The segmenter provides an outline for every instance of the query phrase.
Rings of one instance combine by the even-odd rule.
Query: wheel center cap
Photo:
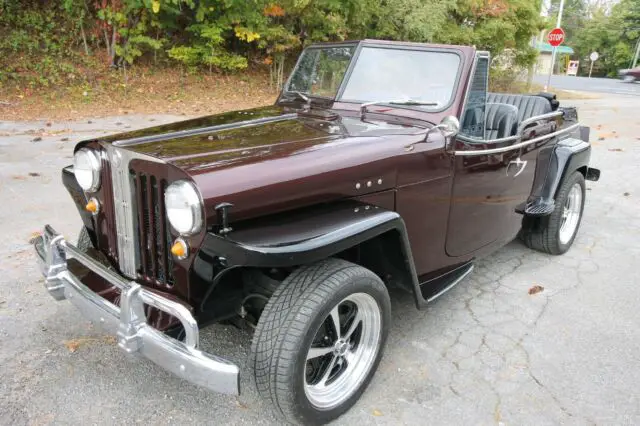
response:
[[[348,350],[349,346],[348,342],[343,339],[340,339],[335,343],[334,348],[334,354],[337,356],[344,356]]]

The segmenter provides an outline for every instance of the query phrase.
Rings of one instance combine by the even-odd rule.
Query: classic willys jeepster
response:
[[[600,170],[590,167],[589,127],[579,125],[576,108],[561,106],[553,94],[521,95],[488,92],[489,54],[471,47],[367,40],[313,45],[304,49],[274,105],[204,117],[80,142],[75,149],[73,165],[62,169],[62,180],[77,206],[83,225],[78,243],[73,245],[48,225],[35,243],[49,293],[57,300],[68,299],[88,318],[116,334],[119,348],[145,357],[186,380],[220,393],[239,394],[239,365],[202,350],[198,331],[207,324],[226,322],[255,329],[248,364],[251,381],[285,421],[309,424],[326,423],[348,410],[363,393],[381,359],[391,320],[388,288],[411,293],[417,307],[422,309],[471,273],[475,261],[520,236],[526,246],[554,255],[565,253],[572,245],[581,221],[585,198],[585,180],[599,180]]]

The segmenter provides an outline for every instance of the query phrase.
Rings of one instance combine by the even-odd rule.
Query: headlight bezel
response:
[[[204,205],[201,194],[195,184],[188,180],[182,179],[170,184],[166,189],[164,195],[165,208],[168,222],[172,229],[180,236],[191,236],[200,232],[204,226]],[[183,226],[179,222],[177,227],[176,222],[185,218],[175,218],[175,214],[171,211],[179,208],[188,209],[191,222],[189,226]],[[172,207],[171,204],[175,201],[170,201],[170,196],[175,195],[182,196],[182,200],[185,203],[185,207]]]
[[[86,192],[96,192],[99,188],[101,183],[100,174],[102,166],[100,158],[96,151],[88,148],[83,147],[76,151],[73,159],[74,175],[80,187]],[[77,170],[85,170],[91,172],[91,185],[83,185],[83,180],[78,177]],[[90,169],[79,168],[78,165],[81,156],[86,159]]]

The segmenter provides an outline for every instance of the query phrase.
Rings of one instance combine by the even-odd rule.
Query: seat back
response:
[[[518,123],[529,118],[552,112],[551,104],[548,100],[540,96],[495,93],[489,92],[487,95],[487,102],[492,103],[509,104],[515,106],[518,110],[518,114],[517,119]]]
[[[518,121],[518,110],[515,106],[503,103],[487,103],[486,106],[485,139],[490,140],[495,139],[499,139],[515,135],[517,131]]]

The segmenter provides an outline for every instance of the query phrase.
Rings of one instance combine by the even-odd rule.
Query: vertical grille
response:
[[[167,227],[166,212],[164,201],[164,193],[167,186],[167,181],[145,173],[130,170],[136,202],[136,208],[138,216],[138,239],[139,243],[137,246],[139,263],[138,272],[138,278],[159,286],[172,286],[174,282],[172,258],[170,252],[171,236]]]

